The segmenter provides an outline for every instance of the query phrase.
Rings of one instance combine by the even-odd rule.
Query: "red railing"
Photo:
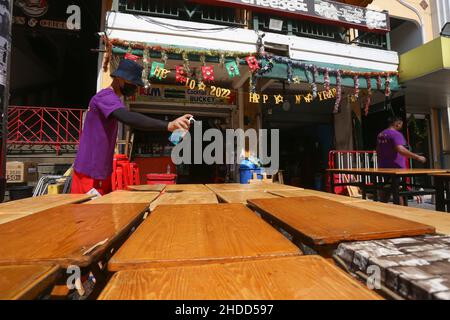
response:
[[[50,146],[58,152],[63,148],[68,147],[75,148],[79,143],[82,127],[83,114],[85,110],[60,108],[11,106],[8,111],[8,133],[7,140],[8,148],[24,146]]]

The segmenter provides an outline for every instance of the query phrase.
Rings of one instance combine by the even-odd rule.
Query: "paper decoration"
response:
[[[204,66],[203,65],[202,70],[203,81],[210,82],[214,81],[215,80],[214,73],[214,67],[210,66]]]
[[[126,53],[124,57],[124,59],[128,60],[137,61],[141,58],[140,57],[136,55],[134,55],[131,53]]]
[[[359,98],[360,86],[359,77],[360,76],[356,75],[354,77],[354,95],[356,99]]]
[[[187,73],[184,67],[185,66],[176,66],[176,82],[184,84],[187,82]]]
[[[337,70],[336,75],[336,79],[337,83],[336,88],[336,102],[334,108],[334,113],[339,113],[340,109],[340,105],[342,98],[342,84],[341,71],[339,70]]]
[[[246,59],[246,61],[249,67],[251,72],[254,72],[260,69],[260,66],[257,60],[254,56],[248,56]]]
[[[165,70],[165,65],[162,63],[157,62],[153,62],[152,65],[150,75],[150,77],[154,77],[160,79],[158,80],[162,80],[163,77],[161,72],[159,71],[164,70]]]
[[[372,80],[370,76],[366,76],[366,80],[367,86],[368,94],[365,106],[365,116],[367,116],[369,112],[369,108],[371,104],[372,100]]]
[[[239,67],[235,61],[231,61],[231,62],[226,63],[226,69],[230,78],[239,77],[240,75]]]

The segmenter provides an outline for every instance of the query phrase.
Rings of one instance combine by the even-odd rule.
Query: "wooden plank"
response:
[[[163,205],[176,205],[199,204],[217,204],[218,202],[217,196],[211,192],[204,193],[196,192],[176,192],[174,193],[164,193],[150,205],[151,211],[155,210],[158,206]]]
[[[120,237],[125,235],[142,220],[143,215],[149,206],[145,204],[126,204],[100,205],[67,205],[47,210],[0,226],[0,265],[39,263],[47,263],[56,264],[66,267],[70,265],[76,265],[82,267],[86,267],[101,257],[107,248],[114,244]]]
[[[278,191],[287,190],[303,190],[300,188],[294,187],[292,186],[279,184],[275,183],[271,184],[245,184],[232,183],[228,184],[207,184],[206,186],[214,192],[233,191],[261,191],[263,192],[271,190],[275,191],[280,190]]]
[[[167,185],[165,192],[199,192],[204,193],[211,192],[211,190],[204,185],[202,184],[177,184],[175,185]]]
[[[347,196],[343,196],[329,193],[312,190],[290,190],[286,191],[268,191],[271,193],[278,196],[286,198],[297,197],[308,197],[313,196],[331,200],[336,201],[341,203],[345,203],[364,202],[365,200],[358,198],[352,198]]]
[[[378,300],[380,297],[347,275],[339,269],[318,256],[305,256],[280,258],[198,266],[163,268],[144,270],[121,271],[115,274],[100,296],[99,300],[315,300]]]
[[[366,209],[387,215],[429,225],[436,228],[436,232],[448,235],[450,235],[450,214],[417,208],[407,207],[370,201],[366,201],[364,202],[354,203],[350,204],[355,207]]]
[[[0,300],[30,300],[38,298],[43,292],[54,284],[59,274],[59,267],[51,265],[16,265],[12,266],[0,266]]]
[[[267,192],[257,191],[222,191],[220,192],[216,192],[216,193],[220,200],[226,203],[241,203],[246,204],[248,199],[262,199],[273,198],[277,198],[279,197],[275,195]]]
[[[286,230],[306,243],[314,246],[327,245],[335,245],[345,241],[368,240],[394,238],[405,236],[411,236],[435,233],[435,228],[430,226],[390,216],[317,197],[300,197],[296,198],[264,199],[252,200],[248,202],[256,211],[273,220]]]
[[[161,192],[165,189],[166,185],[160,184],[158,185],[142,185],[128,186],[128,190],[130,191],[149,192]]]
[[[108,265],[110,271],[117,271],[127,269],[132,269],[203,264],[282,256],[297,255],[301,254],[300,250],[278,232],[242,204],[207,204],[205,205],[169,205],[159,206],[134,233],[112,258]]]
[[[0,224],[4,224],[9,222],[17,220],[24,217],[29,216],[28,214],[0,214]]]
[[[140,203],[150,205],[160,194],[156,192],[143,192],[121,191],[116,191],[91,201],[85,203],[85,205],[102,204],[117,204],[136,203],[134,204]]]
[[[83,194],[61,194],[59,195],[46,195],[38,197],[34,197],[0,204],[0,214],[32,214],[56,207],[63,205],[84,202],[89,200],[94,196]]]

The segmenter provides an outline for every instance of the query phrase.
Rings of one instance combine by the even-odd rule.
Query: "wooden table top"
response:
[[[127,233],[140,222],[148,206],[144,204],[126,204],[100,205],[68,205],[47,210],[0,226],[0,265],[43,263],[57,264],[66,267],[70,265],[77,265],[81,267],[88,266],[103,254],[104,250],[116,240]]]
[[[156,185],[140,185],[128,186],[128,190],[130,191],[134,191],[153,192],[161,192],[165,189],[166,185],[160,184]]]
[[[260,213],[273,219],[287,231],[298,237],[307,244],[316,245],[335,245],[344,241],[371,240],[403,237],[435,233],[435,228],[430,226],[390,216],[325,199],[314,197],[301,197],[299,198],[263,199],[255,200],[250,200],[249,204]]]
[[[155,200],[150,206],[150,210],[152,211],[160,205],[176,205],[199,204],[217,204],[218,202],[217,196],[212,192],[200,193],[202,192],[179,192],[167,193],[167,192],[160,195],[160,197]]]
[[[196,205],[181,205],[159,206],[143,223],[110,260],[108,266],[110,271],[118,271],[126,269],[136,269],[214,263],[282,256],[300,255],[301,251],[287,239],[245,206],[241,204],[216,204]]]
[[[59,267],[51,265],[15,265],[13,266],[0,266],[0,300],[32,300],[37,298],[45,290],[51,286],[56,280],[60,271]]]
[[[337,267],[317,256],[304,256],[300,257],[289,257],[218,264],[141,270],[120,271],[114,275],[100,296],[99,300],[316,300],[379,300],[380,297],[347,275]]]
[[[173,185],[167,185],[165,191],[166,192],[199,192],[204,193],[211,192],[211,190],[204,185],[202,184],[177,184]]]
[[[287,190],[303,190],[299,188],[291,186],[274,183],[246,184],[230,183],[228,184],[207,184],[206,186],[214,192],[233,191],[261,191],[263,192],[271,190],[280,190],[278,191]]]
[[[314,196],[335,201],[343,203],[366,202],[361,198],[353,198],[348,196],[344,196],[323,192],[312,190],[289,190],[287,191],[268,191],[271,193],[278,196],[286,198],[297,197],[307,197]]]
[[[29,214],[0,214],[0,224],[4,224],[9,222],[17,220],[24,217],[29,216]]]
[[[226,203],[241,203],[246,204],[248,199],[255,199],[274,198],[278,198],[278,196],[277,195],[266,192],[260,191],[219,191],[221,192],[216,192],[216,193],[220,200],[221,200]]]
[[[388,215],[421,223],[432,226],[436,228],[436,232],[448,235],[450,235],[450,214],[417,208],[400,206],[396,205],[370,201],[364,201],[366,202],[352,203],[350,204],[351,206],[370,210]]]
[[[83,194],[61,194],[57,195],[46,195],[38,197],[34,197],[15,201],[8,202],[0,204],[0,214],[32,214],[52,208],[68,204],[79,203],[84,202],[89,200],[94,196]]]
[[[397,169],[380,168],[376,169],[328,169],[327,171],[331,173],[337,173],[360,174],[365,174],[370,173],[374,174],[391,175],[407,176],[420,175],[426,175],[443,173],[447,173],[449,171],[445,169]]]
[[[146,192],[124,191],[116,191],[91,201],[85,203],[84,205],[103,204],[119,204],[123,203],[124,204],[128,203],[135,204],[140,203],[149,205],[159,196],[159,192]]]

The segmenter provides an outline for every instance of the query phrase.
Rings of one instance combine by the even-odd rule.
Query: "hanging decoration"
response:
[[[225,64],[228,75],[230,78],[239,77],[240,75],[239,67],[238,66],[236,62],[237,61],[231,61]]]
[[[189,57],[187,52],[183,52],[182,55],[183,63],[183,67],[186,73],[189,74],[190,72],[190,68]]]
[[[149,79],[149,69],[150,59],[148,50],[144,50],[143,55],[143,72],[142,76],[145,88],[148,89],[150,86],[151,85]]]
[[[212,66],[204,66],[203,65],[202,70],[203,81],[207,82],[211,82],[215,81],[214,71],[214,67]]]
[[[219,64],[222,68],[225,67],[226,59],[225,60],[225,55],[222,53],[221,52],[219,59]]]
[[[176,66],[176,82],[184,84],[187,82],[187,75],[188,75],[186,71],[185,70],[184,66]]]
[[[382,89],[382,80],[381,75],[377,75],[377,80],[376,78],[377,84],[377,90],[381,91]]]
[[[162,51],[161,54],[161,59],[162,63],[167,64],[169,56],[168,58],[168,56],[166,52],[164,51]],[[143,49],[146,50],[148,51],[148,49]]]
[[[336,72],[336,100],[334,108],[334,113],[339,113],[340,109],[340,106],[342,98],[342,83],[341,72],[342,71],[338,70]]]
[[[366,76],[367,90],[367,98],[365,106],[365,116],[367,116],[369,112],[369,110],[372,100],[372,78],[371,80],[370,76]]]
[[[360,90],[360,86],[359,75],[354,75],[353,79],[354,81],[354,95],[355,99],[358,99],[359,97]]]
[[[253,56],[248,56],[246,59],[246,61],[248,65],[251,72],[253,73],[260,69],[260,66],[257,59]]]
[[[157,62],[153,62],[151,68],[150,77],[154,77],[160,79],[158,80],[162,80],[164,77],[165,79],[164,74],[166,74],[166,72],[164,72],[165,68],[165,65],[162,63]]]
[[[326,91],[329,91],[331,87],[330,86],[330,77],[329,70],[330,72],[329,68],[325,68],[324,75],[324,86]]]
[[[391,95],[391,90],[390,86],[391,80],[389,76],[386,76],[385,85],[385,95],[386,97],[390,97]]]
[[[139,60],[140,58],[140,57],[131,53],[126,53],[124,57],[124,59],[135,61],[135,62]]]

